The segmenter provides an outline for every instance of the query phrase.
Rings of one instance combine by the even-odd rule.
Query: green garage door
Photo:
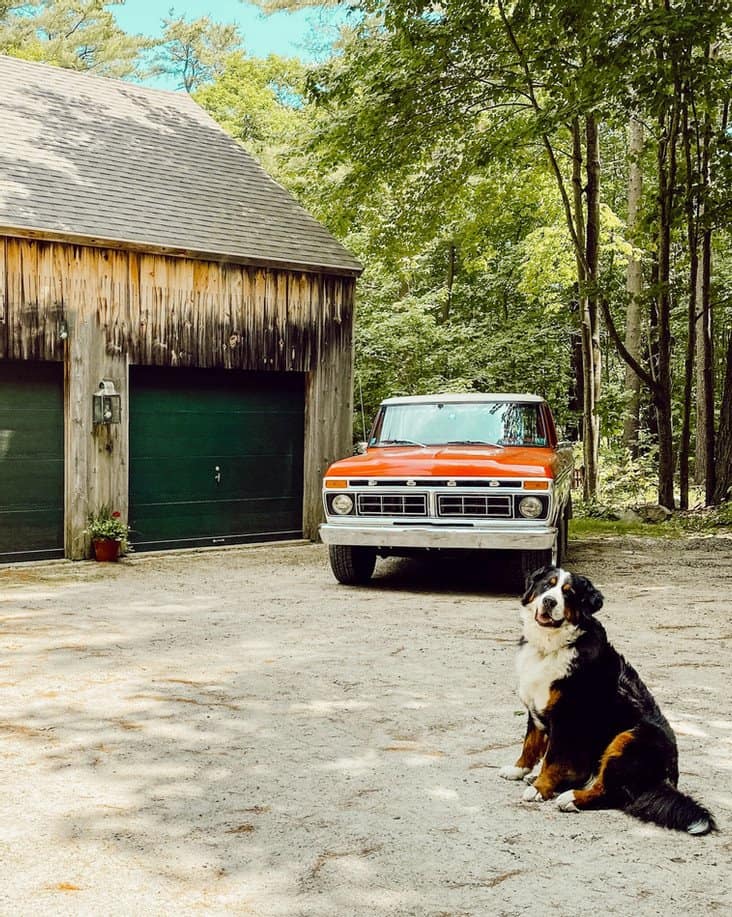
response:
[[[302,536],[302,497],[304,376],[296,373],[250,373],[226,371],[130,367],[130,504],[131,544],[141,550],[292,538]]]
[[[64,446],[63,423],[63,367],[61,363],[0,362],[0,562],[27,560],[64,556]]]

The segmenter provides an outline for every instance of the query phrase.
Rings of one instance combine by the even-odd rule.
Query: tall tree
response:
[[[641,204],[643,181],[643,168],[642,157],[644,145],[644,135],[643,124],[637,114],[631,114],[628,133],[627,236],[632,246],[626,270],[626,290],[628,297],[626,312],[625,335],[624,343],[628,352],[637,361],[641,360],[643,275],[638,236],[641,213]],[[623,431],[623,443],[633,455],[637,455],[638,445],[641,380],[631,366],[626,363],[625,372],[625,391],[626,401]]]
[[[376,3],[374,17],[362,20],[344,51],[313,83],[315,96],[330,106],[331,134],[357,163],[360,176],[432,162],[450,149],[465,170],[523,144],[541,143],[566,217],[567,232],[574,251],[583,343],[586,493],[590,497],[596,490],[599,437],[598,401],[600,384],[599,277],[599,247],[600,177],[597,90],[580,77],[587,60],[585,37],[588,19],[582,7],[576,7],[569,22],[559,20],[560,4],[492,4],[494,15],[486,15],[485,5],[477,0],[445,3],[437,13],[427,4]],[[569,171],[561,144],[568,143],[571,150]],[[359,90],[355,100],[351,89],[355,83]]]
[[[300,60],[283,58],[272,55],[264,59],[249,56],[240,50],[227,56],[212,79],[194,92],[194,98],[233,136],[258,158],[271,174],[295,189],[309,178],[303,165],[305,138],[309,132],[312,113],[303,102],[306,69]]]
[[[216,23],[206,16],[191,20],[183,16],[174,16],[172,9],[170,16],[163,20],[163,35],[155,60],[157,72],[173,75],[179,82],[177,86],[189,93],[212,80],[223,72],[227,56],[243,48],[243,39],[236,25]]]
[[[143,53],[154,44],[154,40],[138,35],[130,35],[118,26],[111,7],[121,5],[125,0],[32,0],[26,3],[0,3],[0,50],[8,55],[55,64],[71,69],[92,71],[100,75],[121,78],[133,77],[141,73]]]
[[[728,500],[732,500],[732,336],[730,334],[726,357],[726,364],[720,413],[719,435],[717,448],[718,454],[717,472],[714,495],[714,502],[720,504]]]

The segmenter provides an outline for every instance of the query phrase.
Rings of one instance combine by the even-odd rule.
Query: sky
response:
[[[236,23],[244,37],[245,48],[249,54],[264,57],[271,53],[287,56],[297,56],[310,61],[315,57],[313,38],[322,37],[329,21],[338,13],[324,13],[316,9],[265,16],[255,5],[239,0],[126,0],[125,5],[112,8],[121,27],[127,32],[144,34],[155,37],[161,33],[161,21],[168,16],[172,6],[175,16],[185,15],[187,19],[195,19],[205,15],[220,23]]]

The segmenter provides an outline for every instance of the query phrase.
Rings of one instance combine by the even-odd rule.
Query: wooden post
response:
[[[73,560],[89,556],[89,539],[84,531],[89,513],[106,504],[127,518],[128,506],[129,401],[128,396],[128,371],[126,357],[107,355],[105,336],[93,313],[81,316],[77,310],[68,309],[69,334],[65,364],[64,408],[65,414],[65,555]],[[111,379],[121,396],[122,420],[121,424],[103,424],[95,426],[92,421],[92,398],[102,379]]]
[[[303,522],[303,536],[317,541],[319,524],[323,519],[321,491],[323,474],[331,463],[350,454],[352,442],[353,390],[352,315],[353,283],[327,281],[324,285],[329,302],[323,303],[330,318],[320,339],[320,354],[316,367],[306,376],[305,407]]]

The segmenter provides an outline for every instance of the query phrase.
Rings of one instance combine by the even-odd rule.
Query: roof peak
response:
[[[7,235],[13,232],[103,246],[110,239],[116,246],[167,252],[203,260],[230,261],[285,269],[356,276],[362,271],[360,263],[278,183],[259,163],[186,93],[143,87],[138,84],[0,55],[0,133],[4,138],[0,153],[0,226]]]

